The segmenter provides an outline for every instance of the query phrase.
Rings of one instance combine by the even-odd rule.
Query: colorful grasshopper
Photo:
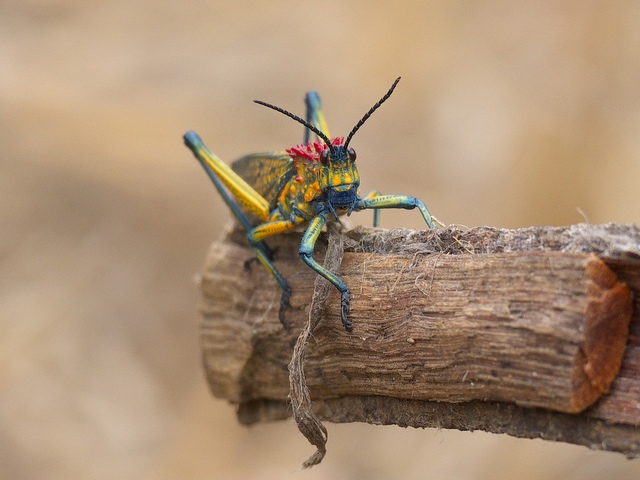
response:
[[[184,141],[205,169],[227,205],[248,234],[248,240],[258,259],[271,273],[282,288],[279,316],[281,323],[287,328],[284,312],[289,304],[291,289],[285,279],[272,263],[272,252],[263,240],[270,236],[282,233],[300,225],[308,223],[299,248],[299,256],[309,267],[332,283],[341,294],[341,320],[347,331],[352,331],[352,323],[347,316],[350,306],[350,292],[343,280],[313,259],[315,244],[326,222],[345,214],[366,209],[374,209],[374,226],[378,225],[379,213],[377,209],[388,208],[419,209],[428,226],[432,228],[432,218],[425,204],[417,198],[403,195],[382,195],[375,191],[361,198],[358,193],[360,179],[356,165],[356,152],[348,145],[356,132],[380,105],[389,98],[400,79],[399,77],[384,96],[367,112],[346,137],[330,138],[317,92],[308,92],[305,98],[307,109],[306,120],[278,107],[259,101],[254,101],[281,113],[306,126],[304,144],[279,152],[247,155],[238,160],[230,167],[206,147],[198,135],[193,130],[184,134]],[[310,141],[310,132],[316,135],[315,141]]]

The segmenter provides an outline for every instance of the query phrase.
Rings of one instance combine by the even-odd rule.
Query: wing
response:
[[[276,205],[277,199],[284,186],[292,179],[295,174],[295,166],[293,160],[287,152],[275,152],[273,153],[251,154],[242,157],[233,163],[231,167],[237,173],[262,196],[264,197],[272,208]]]

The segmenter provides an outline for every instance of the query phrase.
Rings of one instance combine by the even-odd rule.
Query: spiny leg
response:
[[[353,323],[349,321],[347,316],[350,306],[350,293],[347,286],[342,279],[322,266],[317,262],[312,257],[318,237],[322,229],[326,222],[326,213],[321,213],[311,221],[302,239],[299,251],[300,258],[312,269],[333,284],[341,294],[341,319],[344,326],[348,333],[352,331]]]
[[[200,161],[201,164],[210,178],[222,198],[244,229],[248,232],[252,230],[253,226],[237,203],[233,199],[227,191],[218,177],[205,162]],[[259,248],[267,258],[271,259],[273,255],[272,251],[265,242],[261,241],[255,245],[254,248]],[[256,257],[252,257],[245,262],[245,269],[248,269],[251,261]]]
[[[272,252],[262,239],[293,227],[288,225],[274,228],[273,223],[265,223],[254,228],[244,213],[239,204],[246,208],[263,221],[267,221],[270,212],[268,202],[235,172],[218,157],[206,147],[198,135],[191,130],[184,135],[185,144],[190,148],[209,176],[225,202],[235,216],[248,233],[249,242],[258,259],[276,279],[283,291],[280,304],[279,319],[284,326],[289,327],[284,317],[284,312],[289,304],[291,289],[285,279],[271,262]],[[284,222],[275,222],[279,224]]]
[[[281,323],[284,327],[288,329],[289,325],[285,317],[285,312],[290,303],[291,289],[286,280],[282,275],[275,267],[268,256],[259,248],[252,246],[254,251],[259,262],[272,274],[279,284],[282,290],[282,294],[280,302],[279,312],[278,316]]]
[[[260,248],[260,244],[264,244],[263,239],[270,236],[279,234],[289,230],[296,226],[296,222],[289,220],[277,220],[256,226],[248,234],[248,240],[254,251],[258,260],[274,277],[279,284],[282,290],[279,312],[279,320],[285,328],[290,328],[285,318],[285,312],[290,303],[291,289],[286,280],[273,264],[270,257]],[[303,220],[300,219],[299,223]]]
[[[260,194],[229,166],[222,161],[217,155],[210,151],[195,132],[189,131],[184,136],[185,145],[190,148],[195,156],[205,169],[207,173],[212,172],[228,191],[230,196],[234,198],[240,204],[259,219],[264,222],[268,221],[270,213],[270,206],[268,201]]]
[[[424,203],[415,197],[403,195],[380,195],[370,194],[369,196],[360,200],[356,205],[354,210],[392,208],[411,209],[418,208],[429,228],[433,228],[432,216]]]

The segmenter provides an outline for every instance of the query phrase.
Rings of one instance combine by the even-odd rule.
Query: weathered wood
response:
[[[339,298],[332,289],[326,303],[325,315],[306,348],[305,375],[317,413],[326,420],[485,430],[527,437],[542,437],[620,451],[630,456],[640,455],[640,323],[637,312],[640,287],[640,230],[633,226],[610,225],[602,226],[579,225],[565,228],[535,228],[512,231],[481,228],[464,231],[453,229],[420,232],[355,230],[347,233],[346,250],[339,273],[351,288],[353,333],[345,332],[339,319]],[[274,281],[258,265],[246,270],[242,267],[251,254],[239,235],[213,244],[202,280],[204,318],[201,335],[204,365],[212,393],[239,405],[239,419],[248,423],[285,416],[289,387],[287,368],[295,341],[305,321],[316,275],[302,264],[297,256],[298,235],[292,234],[273,239],[278,247],[275,264],[291,282],[293,293],[287,317],[293,328],[285,331],[276,319],[280,293]],[[324,244],[319,244],[316,257],[322,259]],[[572,415],[596,403],[581,415]],[[631,331],[625,351],[631,318]]]

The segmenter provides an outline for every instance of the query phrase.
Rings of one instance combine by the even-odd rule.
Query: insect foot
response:
[[[285,329],[289,329],[290,326],[285,317],[285,311],[290,305],[291,289],[288,284],[282,287],[282,294],[280,303],[279,314],[279,319],[281,323]]]
[[[350,294],[349,290],[342,291],[341,300],[341,319],[344,326],[347,331],[351,332],[353,327],[353,323],[348,319],[347,315],[349,311],[350,307]]]

